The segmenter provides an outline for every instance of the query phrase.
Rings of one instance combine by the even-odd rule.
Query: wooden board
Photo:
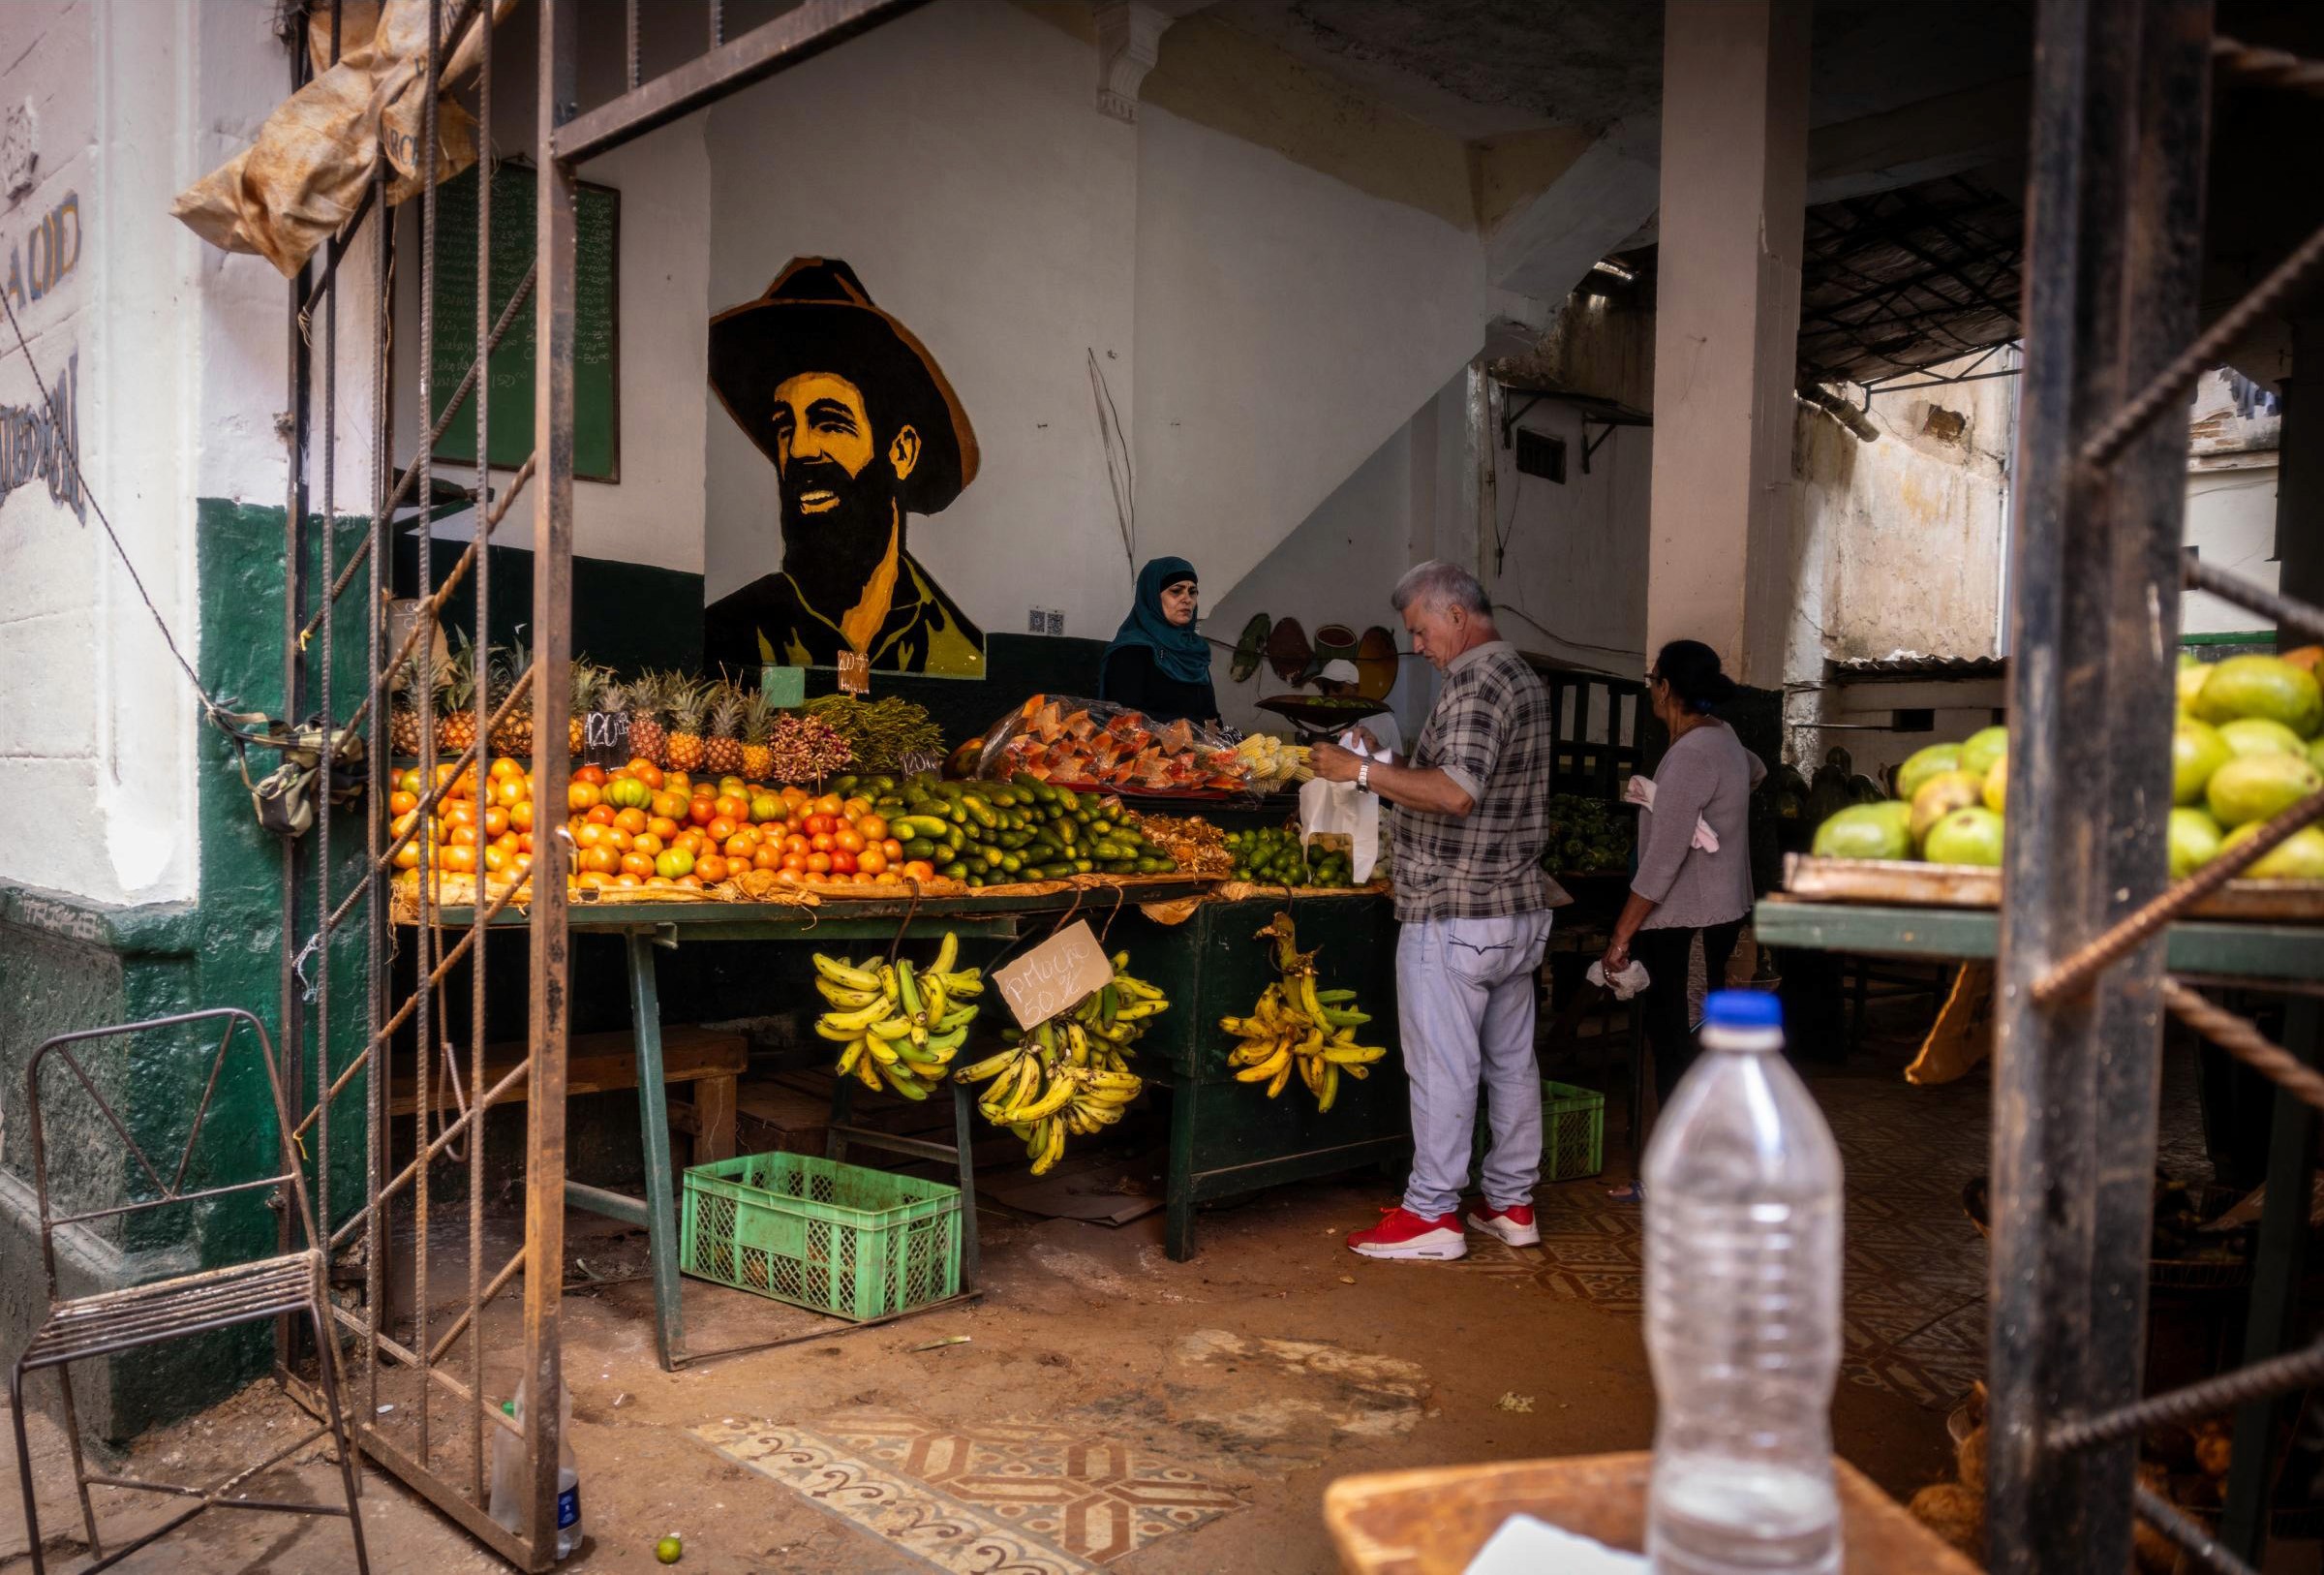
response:
[[[1640,1452],[1366,1474],[1335,1480],[1325,1495],[1325,1516],[1345,1569],[1353,1575],[1459,1575],[1501,1524],[1513,1514],[1525,1513],[1620,1551],[1643,1551],[1647,1482],[1653,1456]],[[1852,1575],[1972,1575],[1977,1567],[1921,1525],[1847,1462],[1835,1459],[1843,1529],[1842,1569]]]
[[[669,1083],[738,1077],[748,1066],[748,1047],[744,1035],[684,1025],[663,1028],[664,1082]],[[568,1043],[567,1093],[574,1096],[637,1088],[637,1068],[633,1035],[627,1030],[572,1036]],[[486,1046],[486,1086],[497,1082],[526,1055],[525,1044],[511,1041]],[[418,1099],[406,1074],[391,1084],[390,1113],[408,1116],[417,1108]],[[432,1080],[438,1110],[457,1109],[447,1080]],[[524,1099],[527,1085],[520,1081],[495,1103],[517,1103]]]
[[[1997,909],[2001,902],[2002,877],[1999,869],[1895,861],[1832,859],[1794,854],[1786,858],[1785,891],[1790,895],[1814,900],[1952,908]],[[2324,922],[2324,880],[2232,880],[2190,911],[2194,917],[2267,922]]]

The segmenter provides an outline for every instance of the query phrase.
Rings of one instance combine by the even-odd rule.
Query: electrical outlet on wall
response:
[[[1028,610],[1027,633],[1033,634],[1062,635],[1064,630],[1064,616],[1061,610],[1035,606]]]

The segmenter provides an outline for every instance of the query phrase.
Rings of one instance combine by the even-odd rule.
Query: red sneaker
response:
[[[1352,1232],[1346,1240],[1350,1250],[1368,1258],[1452,1260],[1465,1256],[1466,1244],[1457,1216],[1450,1214],[1432,1220],[1413,1214],[1399,1205],[1382,1210],[1383,1220],[1373,1228]]]
[[[1512,1246],[1538,1245],[1541,1239],[1533,1208],[1528,1205],[1514,1205],[1503,1211],[1482,1201],[1466,1215],[1466,1224],[1495,1237]]]

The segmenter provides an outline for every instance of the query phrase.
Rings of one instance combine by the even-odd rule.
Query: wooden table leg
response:
[[[672,1177],[672,1158],[653,932],[633,929],[626,935],[638,1070],[638,1088],[645,1178],[647,1226],[655,1299],[657,1356],[663,1371],[675,1371],[683,1348],[682,1312],[678,1233]],[[731,1104],[727,1123],[731,1141]]]
[[[963,1292],[976,1287],[981,1269],[981,1258],[975,1189],[972,1122],[972,1096],[965,1085],[955,1079],[952,1083],[955,1111],[955,1127],[961,1204],[961,1270],[959,1289]]]
[[[695,1082],[694,1100],[697,1128],[692,1148],[692,1159],[697,1165],[734,1158],[737,1146],[737,1078],[730,1076],[703,1078]]]

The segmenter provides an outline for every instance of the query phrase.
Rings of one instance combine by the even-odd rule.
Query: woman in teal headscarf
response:
[[[1158,723],[1185,719],[1200,723],[1215,723],[1219,713],[1210,676],[1209,643],[1195,630],[1199,589],[1194,567],[1181,558],[1164,557],[1149,561],[1139,573],[1134,605],[1106,651],[1101,664],[1099,698],[1139,710]]]

